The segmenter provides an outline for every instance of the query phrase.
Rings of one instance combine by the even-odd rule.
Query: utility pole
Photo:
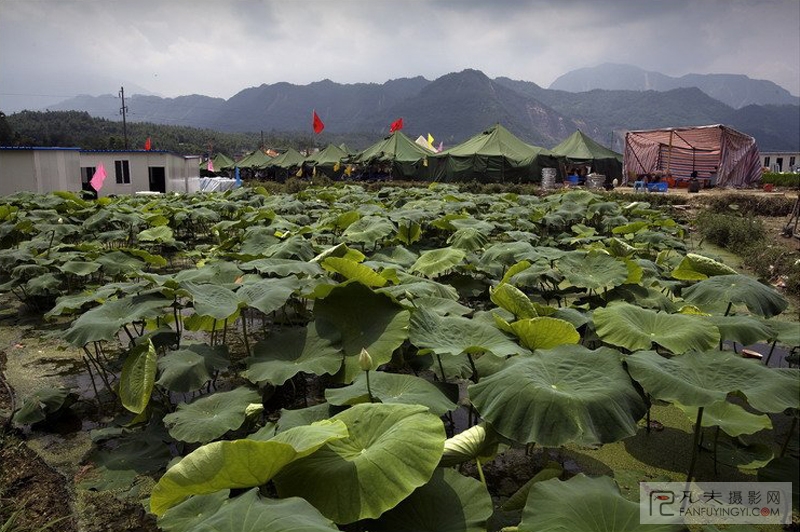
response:
[[[122,86],[119,92],[119,96],[122,102],[120,110],[120,114],[122,115],[123,119],[123,124],[124,146],[125,150],[129,149],[128,148],[128,144],[126,122],[126,118],[127,106],[125,105],[124,88]]]

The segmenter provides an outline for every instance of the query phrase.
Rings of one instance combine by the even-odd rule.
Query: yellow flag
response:
[[[344,173],[349,177],[350,176],[352,172],[352,168],[351,165],[347,165]]]
[[[429,132],[427,136],[427,141],[430,147],[433,147],[434,138]]]
[[[297,176],[295,177],[302,177],[303,173],[303,171],[302,166],[297,172],[295,175]]]
[[[335,172],[339,171],[340,167],[340,163],[338,162],[337,161],[334,165],[333,170]]]
[[[426,167],[428,166],[428,160],[426,156],[424,159],[423,157],[423,166]]]

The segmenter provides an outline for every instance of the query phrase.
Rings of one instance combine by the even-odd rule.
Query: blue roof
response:
[[[81,151],[81,148],[75,147],[48,147],[26,146],[0,146],[0,150],[32,151],[35,150],[60,151]]]

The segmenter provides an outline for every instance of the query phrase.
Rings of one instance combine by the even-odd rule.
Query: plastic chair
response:
[[[634,192],[643,191],[647,191],[644,181],[640,180],[639,181],[635,181],[634,186]]]

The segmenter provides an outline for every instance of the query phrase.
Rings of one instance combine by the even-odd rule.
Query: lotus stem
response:
[[[371,403],[375,403],[376,402],[371,390],[369,374],[371,372],[368,370],[365,371],[366,375],[366,383],[369,399]]]
[[[475,365],[474,360],[471,355],[471,353],[467,353],[467,356],[473,373],[472,375],[475,383],[477,384],[479,381],[479,377],[477,369]]]
[[[251,351],[247,334],[246,315],[244,311],[246,309],[242,309],[242,317],[241,315],[242,321],[243,335],[244,343],[247,355],[251,357]]]
[[[698,410],[695,426],[695,431],[693,440],[692,455],[686,482],[691,482],[693,475],[696,462],[702,429],[701,425],[704,407],[699,407]]]
[[[778,340],[774,340],[771,345],[770,350],[767,356],[765,361],[765,365],[769,366],[769,362],[774,351],[777,341]]]
[[[717,445],[719,437],[720,432],[720,428],[718,425],[715,429],[713,449],[714,472],[716,476],[718,473],[718,460]]]
[[[783,457],[787,449],[793,433],[797,427],[798,421],[798,412],[795,412],[793,419],[785,440],[781,448],[780,455],[778,456]]]
[[[728,316],[730,311],[732,307],[732,302],[733,301],[729,302],[726,310],[724,316]]]
[[[436,356],[441,374],[442,383],[443,382],[447,382],[446,376],[441,359],[440,355],[438,353]]]
[[[476,463],[477,471],[481,482],[485,487],[486,485],[486,481],[482,468],[480,460],[480,458],[476,457]]]

